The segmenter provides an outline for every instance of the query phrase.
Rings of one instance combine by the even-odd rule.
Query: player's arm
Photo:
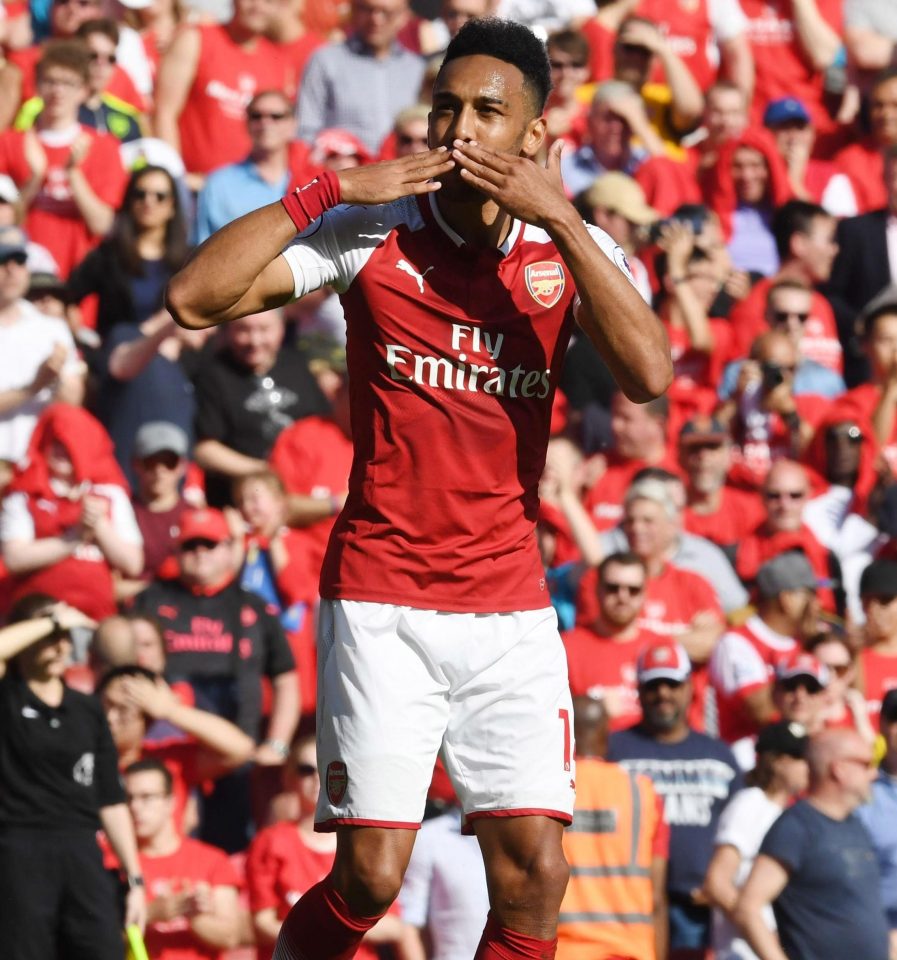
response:
[[[760,853],[735,905],[733,916],[737,925],[760,960],[788,960],[774,931],[768,930],[762,910],[777,898],[788,882],[788,872],[776,859]]]
[[[166,306],[179,324],[190,329],[200,329],[283,305],[295,297],[295,282],[291,269],[280,253],[301,232],[317,219],[320,214],[340,203],[374,205],[391,201],[407,195],[429,193],[441,187],[434,179],[455,166],[446,149],[440,148],[402,158],[322,176],[283,200],[263,207],[228,224],[201,245],[167,287]]]
[[[672,362],[666,334],[662,325],[628,278],[595,243],[572,204],[565,198],[560,173],[561,140],[553,145],[544,168],[527,158],[484,150],[475,144],[456,140],[452,156],[462,168],[461,175],[513,216],[545,229],[551,237],[573,276],[580,300],[576,315],[577,322],[601,354],[623,392],[634,402],[645,402],[662,394],[672,381]]]

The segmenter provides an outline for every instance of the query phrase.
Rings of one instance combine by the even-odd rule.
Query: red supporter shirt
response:
[[[184,838],[174,854],[156,857],[140,852],[139,859],[145,882],[148,903],[167,893],[191,888],[203,881],[213,887],[240,887],[240,880],[226,853],[215,847],[190,838]],[[217,960],[224,956],[224,952],[205,944],[191,931],[189,918],[181,917],[148,924],[144,936],[147,952],[153,960]]]
[[[817,128],[827,131],[833,124],[822,104],[823,86],[823,73],[813,68],[801,45],[795,28],[791,0],[740,0],[742,8],[748,20],[748,33],[754,58],[756,74],[753,101],[753,120],[759,124],[766,106],[772,100],[787,96],[797,98],[806,105]],[[839,35],[843,35],[842,0],[816,0],[820,15]]]
[[[709,677],[716,696],[720,738],[730,743],[757,733],[758,729],[747,713],[744,700],[748,695],[771,684],[773,680],[776,667],[789,659],[798,646],[796,640],[773,631],[759,616],[753,616],[742,626],[726,632],[717,645],[709,663]]]
[[[293,97],[297,99],[305,67],[312,53],[326,42],[325,36],[312,32],[306,32],[296,40],[286,43],[276,43],[277,48],[287,63],[290,71],[290,84],[294,92]]]
[[[707,0],[639,0],[634,12],[637,16],[644,17],[653,22],[663,34],[670,48],[686,65],[702,90],[706,90],[716,79],[717,68],[710,60],[709,54],[715,47]]]
[[[873,383],[865,383],[846,392],[832,402],[830,407],[826,412],[826,421],[832,423],[838,415],[843,415],[845,419],[855,419],[865,435],[874,438],[876,434],[872,426],[872,417],[881,399],[881,388]],[[890,467],[892,474],[897,474],[897,418],[887,443],[881,446],[881,452]]]
[[[352,431],[355,449],[347,503],[332,532],[322,572],[320,595],[457,612],[503,612],[545,608],[550,601],[534,532],[554,395],[572,325],[575,290],[568,270],[547,232],[515,220],[501,249],[470,249],[442,219],[433,194],[372,207],[350,206],[332,210],[285,251],[300,296],[329,282],[339,291],[347,319]],[[622,250],[602,231],[588,227],[599,249],[630,278]]]
[[[195,77],[179,120],[181,154],[187,170],[194,173],[207,173],[218,167],[243,160],[249,152],[251,145],[246,126],[246,108],[256,92],[270,89],[283,90],[292,97],[290,78],[291,70],[277,46],[263,38],[258,38],[251,52],[232,40],[226,25],[204,24],[196,28],[200,34],[200,54]]]
[[[81,125],[75,125],[68,131],[40,131],[38,136],[47,158],[48,166],[42,185],[27,211],[23,226],[31,240],[45,246],[55,258],[63,278],[67,278],[71,271],[99,241],[101,237],[91,234],[72,196],[67,166],[72,144],[82,132],[92,141],[80,168],[97,198],[115,209],[120,205],[126,182],[126,174],[121,163],[118,140],[111,135],[97,132]],[[0,134],[0,172],[8,174],[20,189],[32,176],[25,156],[23,131],[8,130]]]
[[[843,373],[843,353],[832,308],[826,297],[814,290],[811,295],[810,314],[805,322],[800,351],[803,357],[816,362],[838,373]],[[768,292],[775,282],[775,278],[762,278],[752,288],[748,295],[733,307],[729,322],[730,328],[734,333],[729,359],[736,360],[748,356],[754,339],[769,329],[765,316],[766,304]]]
[[[692,349],[688,330],[664,321],[669,340],[674,369],[674,377],[667,394],[673,410],[668,435],[676,436],[682,424],[697,414],[710,415],[718,404],[717,389],[726,360],[730,353],[731,325],[727,320],[710,319],[709,324],[714,343],[713,349],[710,353]]]
[[[607,458],[608,467],[584,498],[584,505],[598,531],[610,530],[617,526],[623,518],[623,503],[626,492],[636,473],[647,466],[657,466],[677,474],[682,472],[677,462],[667,453],[662,461],[656,464],[650,464],[646,461],[638,459],[625,459],[611,452]]]
[[[888,204],[887,191],[884,180],[884,167],[883,148],[877,147],[869,138],[847,146],[836,156],[836,163],[849,177],[855,193],[859,214],[886,208]]]
[[[624,729],[641,721],[642,713],[638,698],[635,665],[637,656],[642,647],[659,638],[643,630],[635,640],[621,642],[600,635],[590,627],[575,627],[562,635],[567,655],[570,688],[573,696],[589,696],[603,699],[611,716],[610,729],[614,731]]]
[[[897,653],[886,654],[871,648],[861,650],[860,659],[864,684],[864,693],[869,713],[869,719],[874,729],[879,730],[881,702],[884,696],[888,691],[897,687]]]
[[[272,908],[276,909],[278,919],[283,921],[290,909],[306,891],[323,879],[330,871],[336,852],[313,851],[302,842],[296,822],[286,821],[275,824],[260,831],[250,845],[246,865],[246,873],[251,912],[255,913]],[[356,955],[357,960],[377,960],[378,954],[372,947],[363,944]],[[270,960],[273,948],[261,944],[257,946],[259,960]],[[394,903],[389,912],[397,915],[398,909]]]
[[[333,496],[340,496],[347,490],[353,455],[352,440],[330,419],[313,416],[296,421],[279,434],[269,457],[270,464],[280,477],[288,492],[327,499]],[[307,527],[296,529],[295,534],[302,540],[309,554],[309,561],[316,574],[320,570],[329,537],[336,517],[321,520]]]
[[[614,69],[613,51],[615,43],[615,33],[606,27],[595,19],[590,19],[581,26],[580,31],[589,44],[590,54],[590,81],[599,82],[612,78]]]
[[[764,520],[765,511],[759,494],[745,491],[729,486],[723,486],[721,493],[720,509],[712,513],[698,513],[687,506],[684,512],[684,529],[690,533],[707,538],[721,547],[728,547],[738,543],[744,537],[750,533]]]
[[[172,794],[174,798],[174,820],[179,830],[182,826],[185,810],[190,790],[200,783],[197,765],[198,744],[191,739],[170,738],[162,740],[145,741],[141,746],[141,759],[151,759],[163,762],[172,776]]]

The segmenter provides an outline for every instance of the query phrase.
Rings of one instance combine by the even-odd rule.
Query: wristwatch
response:
[[[284,741],[277,739],[266,739],[262,745],[268,747],[284,760],[286,760],[289,755],[289,746]]]
[[[129,890],[132,890],[136,888],[144,888],[144,877],[140,874],[129,874],[127,877],[127,881]]]

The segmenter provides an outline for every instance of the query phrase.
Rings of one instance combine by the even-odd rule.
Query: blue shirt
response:
[[[877,856],[880,875],[882,898],[890,929],[897,929],[897,778],[880,769],[877,780],[872,785],[872,802],[858,809],[857,815],[867,829]]]
[[[611,735],[607,760],[619,763],[627,769],[648,776],[664,801],[665,815],[670,827],[670,844],[667,886],[670,893],[688,897],[692,890],[701,887],[713,850],[719,816],[731,795],[743,786],[739,769],[731,749],[722,741],[691,730],[685,739],[677,743],[660,743],[650,736],[638,725]]]
[[[758,272],[766,276],[771,276],[776,273],[779,267],[779,259],[774,239],[769,225],[771,220],[771,209],[760,209],[753,206],[740,204],[731,215],[732,235],[728,245],[729,254],[735,267],[740,270]]]
[[[799,362],[795,371],[793,391],[795,396],[813,394],[832,399],[844,393],[846,389],[843,379],[838,373],[812,360],[804,360]],[[721,400],[726,400],[734,394],[739,374],[744,361],[738,360],[726,365],[718,390],[718,394]]]
[[[574,197],[591,186],[597,177],[609,171],[597,158],[591,146],[585,145],[574,151],[565,151],[561,159],[561,174],[564,186],[569,195]],[[634,148],[621,171],[632,176],[647,156],[644,151]]]
[[[277,183],[272,184],[261,177],[255,164],[248,159],[242,162],[221,167],[210,173],[198,197],[195,227],[195,243],[201,243],[217,230],[241,216],[280,199],[286,191],[290,175],[288,171]]]
[[[769,830],[760,847],[760,854],[775,858],[789,873],[788,883],[772,905],[783,950],[790,960],[888,960],[888,932],[881,900],[876,857],[867,832],[856,813],[842,820],[832,819],[803,799],[784,812]]]

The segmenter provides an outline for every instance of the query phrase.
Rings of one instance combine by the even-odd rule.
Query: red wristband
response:
[[[327,210],[340,203],[340,184],[337,176],[333,171],[325,170],[307,185],[299,187],[282,198],[281,202],[299,232],[303,231]]]

